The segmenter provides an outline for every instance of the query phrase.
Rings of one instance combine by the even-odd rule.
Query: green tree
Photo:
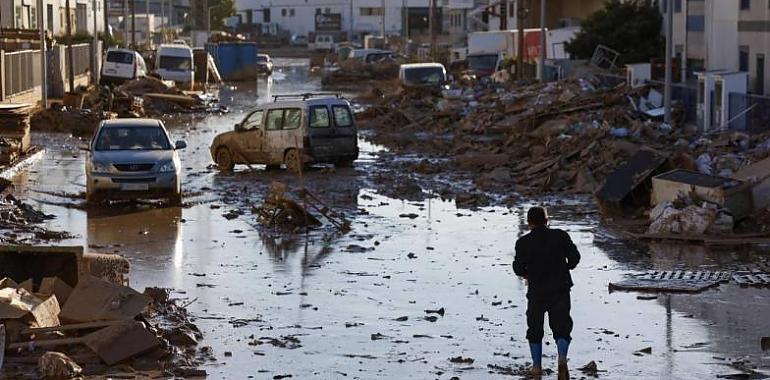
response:
[[[225,19],[236,14],[236,8],[235,10],[234,0],[208,0],[208,5],[210,9],[211,25],[211,30],[224,30],[225,26],[224,23]]]
[[[665,38],[661,35],[662,17],[657,7],[646,1],[630,1],[608,0],[603,9],[594,13],[581,23],[582,29],[573,40],[565,44],[566,51],[579,59],[590,59],[597,45],[602,44],[621,53],[618,64],[648,62],[651,58],[664,56]]]

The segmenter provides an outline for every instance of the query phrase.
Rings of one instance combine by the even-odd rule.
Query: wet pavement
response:
[[[512,274],[513,243],[525,230],[524,214],[529,202],[511,208],[487,207],[472,211],[435,198],[408,201],[394,198],[386,186],[372,178],[381,168],[377,158],[382,149],[362,141],[363,154],[352,169],[316,168],[305,174],[304,185],[352,219],[352,231],[342,236],[327,228],[307,234],[287,235],[258,228],[251,212],[273,180],[285,181],[296,188],[300,180],[284,171],[238,168],[234,174],[221,173],[212,165],[207,146],[215,134],[231,129],[251,105],[269,99],[268,94],[319,90],[320,78],[309,77],[302,61],[275,61],[280,67],[271,79],[221,90],[220,97],[232,110],[230,114],[165,118],[173,139],[185,139],[190,147],[181,153],[184,170],[185,207],[157,208],[150,204],[120,205],[88,211],[83,204],[85,176],[77,141],[62,135],[36,135],[34,140],[47,146],[45,156],[15,176],[19,197],[57,217],[45,226],[77,235],[60,245],[86,245],[91,252],[117,252],[130,259],[132,287],[159,286],[176,288],[175,296],[189,300],[189,308],[205,335],[203,343],[213,347],[218,360],[205,366],[210,378],[245,378],[268,379],[287,374],[294,378],[473,379],[508,378],[529,362],[525,333],[526,283]],[[637,300],[637,293],[608,293],[607,284],[628,274],[653,269],[681,269],[720,270],[737,268],[764,254],[763,250],[709,251],[705,249],[630,245],[613,239],[601,226],[589,200],[547,200],[553,226],[568,230],[584,258],[573,274],[575,285],[572,295],[575,326],[571,356],[572,378],[584,377],[577,369],[592,360],[597,361],[601,378],[678,379],[708,378],[737,372],[729,367],[730,362],[746,357],[761,368],[770,368],[770,358],[760,350],[760,337],[770,335],[770,289],[742,289],[730,284],[696,295],[662,295],[652,300]],[[555,346],[547,340],[545,366],[555,369]],[[474,358],[473,363],[452,363],[450,357]],[[651,346],[651,354],[634,353]],[[444,308],[444,315],[425,312]],[[244,211],[232,220],[231,211]]]

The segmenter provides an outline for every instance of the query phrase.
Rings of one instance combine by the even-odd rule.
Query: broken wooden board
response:
[[[721,281],[715,280],[665,280],[643,279],[630,279],[609,284],[609,291],[632,291],[651,292],[674,293],[697,293],[719,285]]]
[[[8,348],[13,350],[22,349],[48,348],[66,345],[84,344],[100,357],[106,364],[111,365],[148,351],[160,345],[158,338],[146,328],[141,322],[133,321],[124,322],[104,328],[81,337],[57,339],[36,340],[9,344]]]
[[[31,313],[35,327],[49,327],[60,325],[58,317],[60,310],[59,304],[54,295],[44,301],[33,295],[23,288],[6,288],[0,290],[0,319],[20,319]]]
[[[622,212],[625,208],[647,206],[649,202],[652,176],[665,170],[668,157],[648,149],[641,149],[627,162],[620,166],[606,178],[605,184],[595,193],[595,197],[600,207],[605,214],[617,214]]]
[[[142,312],[151,303],[151,298],[127,287],[102,280],[90,275],[82,276],[80,281],[70,295],[60,314],[61,319],[72,323],[106,320],[119,320],[132,319]]]

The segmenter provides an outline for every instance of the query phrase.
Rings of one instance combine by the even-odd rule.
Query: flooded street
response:
[[[164,119],[174,139],[187,140],[188,148],[182,152],[184,207],[159,208],[144,204],[85,210],[84,157],[75,139],[53,134],[35,135],[36,142],[46,144],[45,156],[13,176],[20,198],[56,217],[44,227],[68,231],[76,237],[59,244],[87,246],[90,252],[120,253],[131,261],[131,287],[159,286],[176,289],[172,296],[184,299],[218,360],[202,367],[214,379],[271,379],[281,375],[325,379],[480,379],[520,377],[520,368],[530,362],[526,338],[526,284],[512,273],[515,239],[526,232],[526,210],[533,200],[511,207],[457,208],[454,202],[430,197],[423,200],[400,200],[375,176],[386,165],[378,160],[383,148],[361,141],[362,155],[352,168],[314,168],[304,175],[304,186],[352,220],[352,231],[344,235],[325,228],[306,234],[287,235],[264,229],[257,224],[250,207],[260,204],[271,181],[282,181],[297,189],[301,181],[283,170],[265,171],[262,166],[236,168],[234,173],[221,173],[212,163],[208,147],[215,134],[230,130],[255,103],[270,101],[269,94],[321,91],[320,78],[309,76],[306,61],[276,59],[276,71],[271,79],[221,89],[220,98],[232,111],[224,115],[176,116]],[[703,248],[628,245],[613,239],[599,223],[599,215],[586,199],[546,199],[552,226],[569,231],[583,258],[573,274],[572,311],[575,322],[570,358],[573,379],[585,376],[577,369],[593,360],[599,365],[601,379],[703,379],[736,372],[729,364],[746,359],[761,370],[770,370],[770,358],[760,350],[760,337],[770,335],[770,297],[767,289],[744,289],[729,283],[696,295],[661,295],[654,299],[637,299],[638,293],[608,292],[607,284],[628,274],[652,270],[736,270],[767,251],[716,251]],[[556,369],[556,349],[546,328],[544,367]],[[473,363],[452,363],[450,357],[473,358]],[[443,308],[444,314],[426,313]],[[651,346],[650,354],[637,352]]]

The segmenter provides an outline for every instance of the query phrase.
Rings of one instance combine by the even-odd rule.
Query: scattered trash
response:
[[[82,373],[82,368],[65,354],[59,352],[49,351],[42,355],[39,360],[39,370],[44,379],[69,379],[78,376]]]

